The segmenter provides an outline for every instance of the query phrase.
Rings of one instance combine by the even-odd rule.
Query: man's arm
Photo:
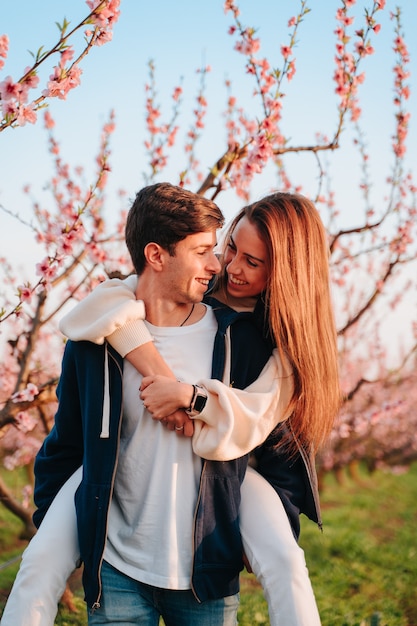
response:
[[[99,285],[67,314],[60,322],[60,331],[73,341],[87,340],[97,344],[102,344],[106,340],[120,355],[128,360],[143,376],[147,376],[159,374],[175,380],[175,376],[153,344],[153,339],[144,322],[145,316],[145,307],[143,302],[136,299],[137,276],[133,275],[124,280],[114,279],[105,281]],[[182,411],[175,411],[164,420],[167,428],[182,436],[191,437],[194,431],[193,421]]]

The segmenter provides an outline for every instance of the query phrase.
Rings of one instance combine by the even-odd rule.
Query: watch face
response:
[[[203,395],[197,395],[194,405],[193,410],[199,413],[203,410],[205,406],[207,401],[207,397]]]

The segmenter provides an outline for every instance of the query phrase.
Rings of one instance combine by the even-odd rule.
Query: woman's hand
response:
[[[143,402],[145,407],[151,414],[153,419],[161,421],[168,429],[185,436],[191,437],[194,431],[194,426],[193,422],[187,415],[183,409],[190,406],[193,393],[193,386],[190,384],[183,383],[161,375],[148,376],[143,378],[140,388],[140,397]]]

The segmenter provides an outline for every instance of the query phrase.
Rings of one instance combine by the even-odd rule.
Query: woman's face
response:
[[[236,226],[232,234],[229,245],[227,247],[224,256],[224,261],[227,273],[227,291],[229,295],[236,298],[257,297],[265,288],[267,283],[268,259],[266,246],[255,225],[249,221],[247,217],[243,217]]]

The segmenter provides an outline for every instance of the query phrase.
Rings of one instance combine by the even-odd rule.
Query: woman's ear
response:
[[[164,261],[165,251],[158,243],[150,242],[145,246],[144,250],[144,254],[147,264],[155,271],[161,271],[163,267]]]

